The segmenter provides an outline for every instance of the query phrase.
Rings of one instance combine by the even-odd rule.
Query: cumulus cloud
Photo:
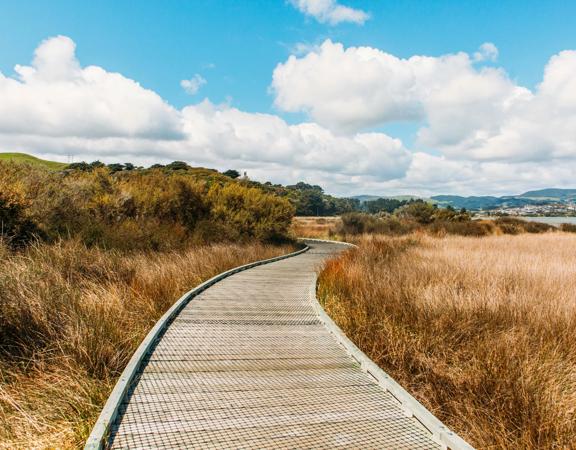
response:
[[[459,103],[477,103],[482,100],[486,105],[494,100],[505,101],[507,95],[515,95],[515,87],[502,71],[490,68],[476,69],[470,56],[465,53],[450,54],[438,57],[419,56],[403,59],[372,47],[345,47],[341,44],[327,40],[301,57],[293,55],[275,68],[271,87],[275,95],[275,105],[282,110],[292,112],[304,111],[316,121],[337,131],[352,131],[388,122],[425,119],[427,110],[433,110],[430,101],[443,104]]]
[[[418,132],[419,146],[437,149],[452,158],[486,161],[538,161],[554,158],[576,158],[576,51],[564,51],[552,57],[546,67],[542,83],[532,90],[517,84],[502,69],[478,64],[482,61],[496,58],[497,48],[491,44],[484,44],[479,51],[480,57],[460,52],[436,57],[418,56],[402,59],[378,49],[369,47],[349,47],[328,40],[302,57],[292,56],[274,69],[272,85],[276,106],[283,111],[307,113],[312,119],[338,133],[350,133],[395,121],[411,121],[424,124]]]
[[[13,77],[0,73],[0,151],[24,151],[63,159],[72,154],[76,160],[132,161],[139,164],[177,160],[223,169],[235,167],[258,179],[290,183],[302,180],[322,185],[335,194],[365,193],[483,193],[502,194],[549,186],[570,186],[576,176],[576,51],[565,51],[553,56],[546,65],[541,83],[531,90],[512,81],[502,69],[486,65],[475,56],[461,53],[438,56],[415,56],[403,59],[371,47],[347,47],[328,41],[298,57],[293,56],[275,69],[272,87],[277,107],[289,111],[305,111],[313,120],[292,125],[277,115],[248,113],[226,104],[217,106],[208,100],[176,110],[157,94],[123,75],[95,66],[82,66],[75,55],[75,43],[60,35],[40,43],[30,65],[17,65]],[[399,139],[371,130],[372,126],[399,120],[411,120],[420,125],[415,151],[408,150]]]
[[[486,42],[479,47],[478,51],[474,53],[474,60],[478,62],[486,61],[490,61],[495,62],[498,58],[499,52],[498,48],[494,44],[490,42]]]
[[[42,42],[36,50],[32,64],[28,66],[19,65],[15,67],[16,77],[12,78],[0,74],[0,132],[49,136],[89,136],[93,137],[114,136],[126,136],[156,139],[176,139],[180,137],[180,119],[177,111],[165,102],[155,92],[145,89],[136,82],[116,73],[108,72],[97,66],[81,67],[75,55],[75,44],[69,37],[59,36]]]
[[[282,119],[275,115],[247,113],[228,106],[218,106],[204,100],[201,104],[186,107],[182,111],[190,148],[202,149],[224,159],[239,159],[247,161],[258,161],[270,163],[280,163],[286,166],[342,173],[347,175],[376,174],[385,179],[398,177],[404,174],[410,163],[410,154],[404,147],[401,142],[382,133],[361,133],[351,136],[337,136],[330,131],[314,123],[304,123],[290,126]]]
[[[290,3],[305,15],[313,17],[321,23],[327,23],[331,25],[336,25],[340,23],[347,22],[355,23],[361,25],[369,19],[369,14],[364,11],[341,5],[335,0],[290,0]]]
[[[154,92],[144,88],[134,81],[96,66],[82,67],[75,55],[75,44],[70,38],[59,36],[40,43],[31,66],[16,66],[16,76],[12,78],[0,74],[0,149],[7,151],[16,149],[48,154],[75,155],[77,159],[91,156],[111,160],[118,158],[144,162],[179,159],[193,163],[226,167],[272,167],[320,173],[337,173],[347,177],[372,176],[387,179],[403,176],[410,164],[411,155],[401,142],[382,133],[360,133],[348,136],[340,136],[314,122],[291,125],[276,115],[247,113],[227,105],[215,105],[208,100],[178,110],[167,104]],[[183,86],[194,90],[203,81],[195,76]]]
[[[485,161],[544,161],[552,159],[574,160],[576,156],[576,51],[564,51],[551,58],[545,68],[543,80],[533,91],[514,85],[510,88],[485,99],[479,98],[471,108],[468,104],[455,103],[447,105],[432,101],[429,106],[429,126],[421,131],[421,138],[424,143],[435,145],[442,150],[445,155],[455,158],[464,158]],[[447,132],[459,131],[456,139],[447,139]],[[470,121],[464,117],[476,116],[476,120]],[[459,116],[460,122],[455,124]]]
[[[180,83],[181,87],[190,95],[195,95],[203,85],[204,85],[208,82],[200,75],[196,74],[190,79],[182,80]]]
[[[384,181],[376,181],[371,185],[365,185],[365,189],[372,192],[391,192],[412,193],[417,192],[423,195],[446,194],[477,195],[481,194],[490,195],[503,195],[518,194],[533,189],[547,188],[552,186],[565,187],[573,187],[576,174],[576,166],[557,159],[536,162],[496,161],[487,162],[467,160],[454,160],[444,156],[438,156],[420,152],[415,152],[413,157],[411,165],[405,176],[399,179]]]

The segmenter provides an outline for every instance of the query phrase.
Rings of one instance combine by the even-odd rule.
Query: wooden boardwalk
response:
[[[343,245],[313,242],[309,251],[290,258],[242,271],[214,284],[187,303],[155,343],[140,365],[119,403],[118,414],[110,426],[107,445],[114,448],[399,448],[421,449],[442,448],[441,439],[430,431],[372,376],[361,367],[326,324],[315,298],[316,270],[325,258],[343,249]]]

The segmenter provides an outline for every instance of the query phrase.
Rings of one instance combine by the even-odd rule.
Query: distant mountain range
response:
[[[368,201],[372,201],[383,198],[390,199],[401,200],[399,201],[410,200],[421,199],[425,201],[431,201],[431,199],[425,197],[421,197],[412,195],[386,196],[368,195],[358,195],[350,197],[351,198],[356,199],[363,203]]]
[[[486,210],[504,207],[519,207],[529,205],[539,205],[555,203],[572,203],[576,202],[576,189],[562,189],[550,188],[539,190],[529,191],[519,195],[497,197],[493,196],[467,196],[469,197],[454,195],[437,195],[430,198],[424,198],[416,196],[398,196],[394,197],[366,195],[362,195],[353,197],[358,199],[362,202],[373,200],[380,198],[393,198],[403,200],[420,198],[425,201],[430,201],[441,206],[451,206],[458,209],[463,208],[470,210]]]

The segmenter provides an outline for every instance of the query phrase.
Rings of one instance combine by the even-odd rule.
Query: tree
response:
[[[106,166],[101,161],[97,160],[90,163],[90,167],[93,169],[100,168]]]
[[[316,185],[311,185],[300,181],[300,182],[294,185],[289,185],[285,187],[288,189],[304,191],[317,191],[323,194],[323,190],[320,186]]]
[[[185,162],[181,161],[175,161],[171,163],[167,165],[166,164],[166,169],[173,170],[187,170],[189,169],[189,165]]]
[[[223,175],[227,176],[233,179],[239,178],[240,177],[240,173],[236,170],[232,169],[230,169],[223,172]]]
[[[117,163],[111,163],[113,164],[108,164],[107,167],[110,171],[110,173],[115,173],[124,170],[124,165]]]
[[[302,191],[297,206],[296,214],[303,216],[320,216],[325,214],[324,201],[322,193],[314,189]]]
[[[130,164],[129,162],[124,164],[124,170],[129,171],[135,170],[135,166],[131,163]]]
[[[398,215],[401,217],[412,219],[421,224],[428,224],[434,222],[434,215],[437,209],[435,205],[432,205],[421,200],[416,200],[410,202],[402,208],[398,210]]]
[[[92,166],[86,162],[82,161],[83,162],[79,162],[68,164],[67,169],[83,171],[83,172],[87,172],[92,170]]]
[[[367,212],[374,214],[384,212],[392,213],[399,208],[407,203],[406,201],[402,201],[395,199],[385,198],[381,198],[371,201],[367,201],[364,205]]]
[[[165,165],[156,163],[156,164],[151,165],[149,168],[152,169],[158,169],[165,168]]]

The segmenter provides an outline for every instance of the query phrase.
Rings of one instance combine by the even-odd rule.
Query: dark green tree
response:
[[[120,171],[124,170],[124,166],[123,164],[115,163],[111,163],[113,164],[108,164],[107,167],[110,171],[112,173],[120,172]]]
[[[383,198],[365,202],[364,206],[367,212],[374,214],[382,212],[392,213],[396,210],[402,206],[403,206],[408,202],[395,199]]]
[[[175,161],[166,165],[166,169],[173,170],[187,170],[189,169],[189,165],[185,162],[181,161]]]
[[[240,173],[236,170],[232,169],[230,169],[223,172],[223,175],[227,176],[233,179],[239,178],[240,177]]]

